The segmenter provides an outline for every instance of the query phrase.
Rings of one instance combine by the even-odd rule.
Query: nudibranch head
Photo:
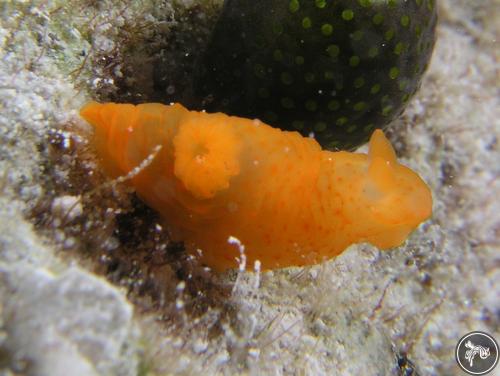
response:
[[[317,141],[326,149],[352,149],[366,142],[375,128],[383,128],[401,112],[416,91],[429,60],[434,46],[437,11],[434,0],[233,0],[226,1],[204,58],[201,62],[197,80],[198,94],[203,100],[203,108],[212,112],[219,111],[234,115],[261,119],[267,123],[285,130],[295,130],[306,136],[313,132]]]
[[[360,205],[358,213],[352,213],[353,216],[360,216],[366,218],[366,223],[377,223],[378,225],[364,235],[367,241],[381,248],[393,247],[401,244],[416,226],[430,217],[432,208],[432,196],[430,190],[421,178],[410,169],[398,163],[393,149],[381,130],[376,130],[373,134],[370,141],[367,167],[363,178],[359,180],[357,186]]]

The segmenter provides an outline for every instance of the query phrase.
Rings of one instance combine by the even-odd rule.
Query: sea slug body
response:
[[[384,249],[400,245],[417,226],[431,215],[432,201],[430,190],[416,173],[397,162],[394,151],[381,130],[372,133],[368,154],[324,151],[314,139],[306,138],[295,132],[282,131],[255,120],[234,117],[219,113],[212,114],[190,111],[179,105],[146,104],[138,105],[90,102],[81,111],[81,116],[94,126],[93,144],[105,170],[112,177],[125,175],[139,165],[156,149],[161,146],[153,161],[130,181],[139,197],[163,216],[176,238],[184,240],[188,251],[194,253],[201,249],[201,261],[217,271],[236,267],[239,251],[228,239],[237,238],[244,246],[249,266],[259,259],[263,269],[314,264],[333,257],[353,243],[368,242]]]

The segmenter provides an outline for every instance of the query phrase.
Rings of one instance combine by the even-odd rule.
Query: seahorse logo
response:
[[[484,347],[480,345],[476,345],[469,340],[465,343],[465,347],[466,347],[470,350],[467,350],[465,355],[465,359],[469,361],[470,366],[473,367],[473,364],[474,358],[478,353],[481,359],[486,359],[491,355],[490,352],[490,348],[488,347]]]
[[[455,353],[457,363],[462,370],[471,375],[485,375],[491,372],[497,364],[499,359],[499,348],[495,339],[490,335],[486,333],[477,331],[469,333],[461,338],[457,345]]]

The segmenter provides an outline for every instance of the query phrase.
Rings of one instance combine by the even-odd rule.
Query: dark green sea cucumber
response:
[[[204,109],[211,111],[220,111],[234,115],[257,118],[285,130],[295,130],[307,136],[312,134],[323,147],[351,149],[365,142],[375,128],[383,128],[399,115],[418,88],[423,74],[428,64],[434,46],[437,15],[435,0],[226,0],[221,14],[202,62],[199,66],[196,91]]]

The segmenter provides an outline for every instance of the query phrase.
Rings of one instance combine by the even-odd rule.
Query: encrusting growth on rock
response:
[[[368,242],[384,249],[400,245],[417,226],[431,215],[432,201],[430,190],[416,173],[397,162],[393,148],[379,129],[372,134],[369,154],[324,151],[314,139],[306,138],[295,132],[282,131],[255,120],[233,117],[220,113],[211,114],[189,111],[179,104],[165,105],[155,103],[138,105],[90,102],[81,111],[82,117],[92,124],[95,131],[93,142],[104,169],[112,177],[124,176],[147,158],[158,145],[163,146],[152,162],[129,181],[143,201],[162,214],[177,240],[184,240],[188,251],[194,254],[201,249],[201,261],[217,271],[236,267],[239,250],[227,239],[238,238],[244,246],[249,266],[259,259],[263,269],[314,264],[337,255],[353,243]]]

